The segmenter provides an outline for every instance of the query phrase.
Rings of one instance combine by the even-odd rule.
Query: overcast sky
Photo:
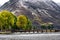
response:
[[[0,5],[2,5],[6,2],[10,0],[0,0]],[[60,0],[52,0],[55,2],[60,3]]]
[[[53,1],[58,3],[59,2],[60,4],[60,0],[53,0]]]
[[[0,5],[2,5],[6,2],[10,0],[0,0]]]

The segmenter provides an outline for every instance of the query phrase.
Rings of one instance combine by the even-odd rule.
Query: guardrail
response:
[[[41,32],[60,32],[60,30],[16,30],[11,32],[34,32],[32,33],[36,32],[38,33]]]
[[[0,34],[8,34],[16,32],[24,33],[22,32],[26,33],[26,32],[30,33],[30,32],[34,33],[38,33],[49,32],[60,32],[60,30],[11,30],[7,31],[3,31],[3,33],[1,30]]]

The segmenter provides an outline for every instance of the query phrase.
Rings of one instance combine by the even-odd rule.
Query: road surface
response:
[[[23,34],[25,33],[21,34],[17,33],[18,34],[14,34],[6,35],[0,34],[0,40],[60,40],[60,33],[48,33],[38,34],[40,33],[34,34]]]

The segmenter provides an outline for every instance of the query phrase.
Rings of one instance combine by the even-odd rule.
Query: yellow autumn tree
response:
[[[12,28],[10,27],[14,26],[14,24],[16,19],[14,15],[10,12],[6,10],[2,10],[0,13],[0,16],[3,20],[3,24],[6,30]],[[0,20],[1,20],[1,19],[0,18]]]
[[[25,28],[27,25],[27,17],[23,15],[21,15],[17,17],[17,22],[16,23],[17,27],[22,29],[25,30]]]
[[[0,14],[0,30],[3,31],[4,20],[3,19]]]

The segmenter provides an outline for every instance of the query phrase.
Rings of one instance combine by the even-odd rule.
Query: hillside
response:
[[[40,24],[46,23],[50,22],[53,23],[54,27],[56,28],[60,28],[60,6],[56,4],[56,3],[51,0],[11,0],[7,2],[2,6],[1,5],[0,10],[4,10],[4,9],[8,10],[12,12],[15,12],[13,13],[17,16],[21,14],[23,14],[27,16],[32,22],[33,26],[35,26],[39,28],[40,26]]]

